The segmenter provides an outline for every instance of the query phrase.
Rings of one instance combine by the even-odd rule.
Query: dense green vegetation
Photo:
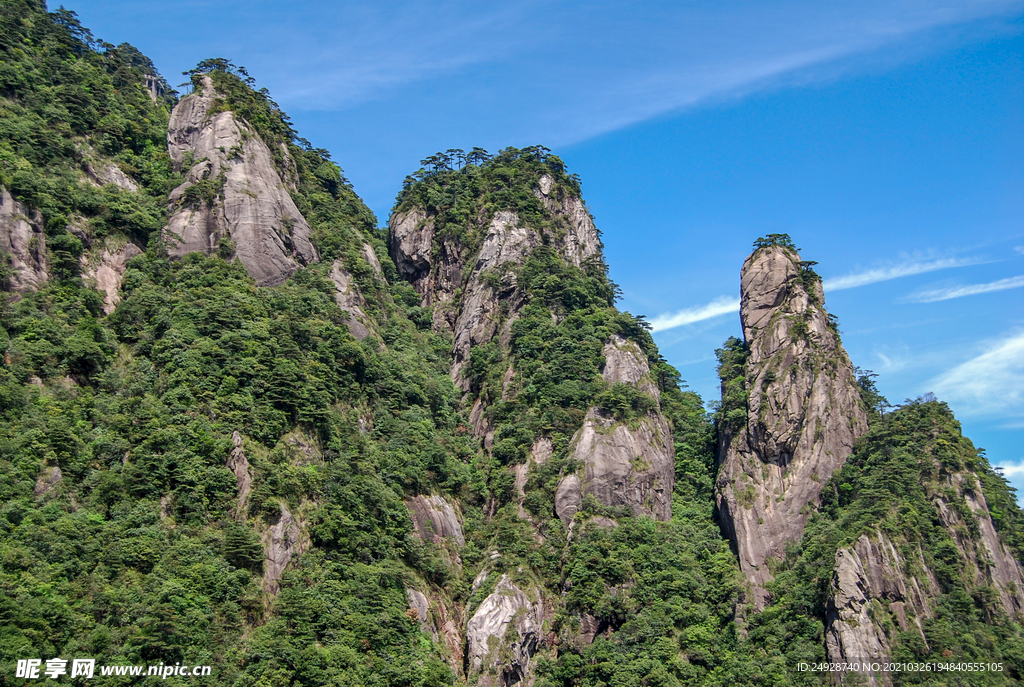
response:
[[[940,587],[932,617],[922,618],[924,640],[913,626],[907,632],[895,628],[894,661],[991,661],[1004,662],[1006,673],[980,673],[948,684],[1008,684],[1024,676],[1024,642],[1019,625],[1008,620],[992,588],[976,583],[953,538],[936,513],[939,501],[958,511],[969,528],[975,519],[950,486],[951,475],[978,474],[1005,541],[1019,541],[1020,525],[1013,490],[993,472],[986,460],[960,432],[960,427],[944,403],[919,398],[876,420],[866,436],[859,441],[853,455],[824,487],[819,512],[810,521],[801,540],[790,545],[784,565],[769,588],[776,600],[754,623],[751,639],[764,632],[766,642],[796,659],[790,646],[820,647],[821,625],[807,620],[823,617],[837,549],[852,546],[861,535],[877,536],[878,531],[891,539],[902,558],[927,589],[927,573],[915,562],[920,555]],[[933,684],[934,676],[904,674],[898,684]],[[1003,512],[1008,505],[1013,514],[1009,519]],[[978,540],[976,531],[967,538]]]
[[[550,202],[579,197],[581,184],[547,148],[450,150],[427,158],[398,194],[396,212],[420,207],[435,219],[436,240],[472,262],[496,211],[513,211],[543,239],[523,261],[482,276],[502,304],[500,326],[506,325],[513,292],[517,310],[507,338],[473,348],[465,370],[467,394],[451,381],[452,337],[432,330],[432,313],[387,257],[382,231],[328,154],[299,137],[280,108],[242,68],[215,57],[188,73],[195,89],[209,76],[221,98],[215,109],[231,111],[268,144],[323,258],[275,289],[257,287],[231,253],[169,260],[158,241],[170,192],[184,180],[165,152],[166,125],[176,94],[151,98],[144,77],[160,75],[135,47],[97,42],[66,9],[50,13],[34,0],[0,0],[0,186],[42,217],[52,279],[36,292],[0,292],[0,659],[0,684],[20,684],[7,671],[17,657],[91,656],[106,664],[211,663],[217,685],[402,685],[431,687],[458,683],[443,639],[421,631],[405,590],[423,589],[470,616],[503,574],[555,604],[533,666],[540,687],[827,684],[825,675],[793,671],[797,661],[823,660],[824,608],[837,550],[881,529],[904,551],[921,549],[941,588],[935,614],[924,623],[927,647],[914,632],[897,634],[894,658],[1004,661],[1009,673],[966,677],[961,684],[1004,684],[1024,672],[1020,628],[1001,614],[992,589],[967,578],[955,543],[936,515],[936,499],[957,503],[967,537],[977,535],[948,485],[950,474],[967,475],[967,488],[983,488],[997,529],[1018,556],[1024,551],[1024,522],[1013,492],[965,437],[945,405],[926,399],[890,411],[867,371],[857,376],[873,424],[848,462],[825,487],[821,507],[778,571],[765,612],[735,619],[744,579],[713,515],[716,437],[745,423],[747,410],[746,343],[733,337],[717,352],[724,397],[712,415],[659,353],[644,320],[614,308],[618,290],[599,254],[577,267],[561,257],[568,225],[534,191],[542,175],[551,176]],[[577,469],[571,441],[590,410],[632,427],[659,411],[674,431],[675,481],[672,521],[658,522],[586,498],[571,537],[553,510],[559,478]],[[110,237],[148,248],[125,272],[119,308],[106,316],[102,296],[79,277],[80,256]],[[415,537],[405,499],[439,494],[461,506],[466,544],[454,551]],[[631,341],[645,358],[660,398],[602,379],[603,346],[615,336]],[[264,580],[264,544],[285,509],[299,521],[305,540],[274,594]],[[336,258],[353,275],[373,327],[363,342],[351,337],[327,272]],[[238,432],[254,479],[247,506],[239,511],[235,476],[226,465]],[[550,439],[554,454],[542,465],[531,465],[521,512],[514,473],[539,438]],[[115,164],[138,188],[98,185],[90,170]],[[470,408],[479,401],[494,442],[473,436]],[[789,236],[772,233],[754,245],[794,248]],[[597,626],[593,644],[578,640],[584,616]],[[185,200],[213,202],[213,180]],[[380,257],[382,274],[366,260],[364,243]],[[808,286],[818,279],[810,262],[800,264]],[[484,567],[493,573],[477,586],[473,580]]]

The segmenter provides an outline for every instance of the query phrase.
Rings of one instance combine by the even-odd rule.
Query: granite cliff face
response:
[[[740,315],[748,356],[745,363],[746,421],[723,423],[718,451],[719,473],[716,484],[716,503],[721,522],[736,547],[741,567],[751,585],[755,607],[761,610],[767,601],[763,584],[772,579],[768,559],[783,559],[785,543],[798,539],[818,502],[821,487],[850,455],[855,439],[867,430],[867,420],[852,366],[826,311],[820,281],[792,248],[777,245],[760,248],[746,260],[742,270]]]
[[[553,189],[551,176],[542,175],[533,191],[556,224],[561,224],[564,230],[556,235],[523,221],[516,212],[505,210],[495,212],[489,221],[480,217],[473,233],[483,238],[478,243],[451,233],[437,236],[436,217],[422,207],[414,207],[394,213],[389,223],[389,252],[396,265],[399,276],[410,283],[422,297],[422,306],[433,308],[434,329],[454,335],[452,378],[466,391],[470,386],[462,373],[472,347],[488,343],[498,335],[506,345],[511,326],[524,303],[522,291],[518,289],[513,268],[523,262],[535,248],[546,240],[554,242],[562,259],[578,268],[588,257],[599,255],[602,242],[582,199],[567,194],[560,200],[547,196]],[[504,303],[507,311],[499,312]]]
[[[249,126],[229,111],[218,111],[220,100],[210,77],[206,76],[197,92],[182,99],[172,111],[167,134],[168,149],[176,169],[185,172],[186,181],[170,193],[170,217],[165,232],[169,254],[179,257],[192,252],[234,254],[260,286],[280,285],[301,266],[317,261],[318,255],[310,239],[311,229],[288,193],[289,183],[275,166],[270,149]],[[288,152],[283,150],[286,170],[288,166]]]
[[[524,222],[516,212],[502,210],[477,223],[478,247],[462,236],[450,231],[439,237],[434,216],[418,206],[395,213],[389,224],[389,250],[400,275],[420,293],[422,306],[433,308],[433,328],[453,335],[452,379],[467,393],[472,385],[464,373],[472,349],[496,341],[506,350],[512,327],[528,298],[517,281],[516,269],[541,245],[553,245],[562,261],[577,268],[600,255],[601,245],[597,230],[580,197],[556,190],[552,176],[543,174],[532,190],[556,230]],[[556,492],[556,513],[568,525],[588,494],[607,506],[629,506],[635,514],[666,520],[671,517],[671,495],[674,478],[674,452],[671,429],[656,405],[660,397],[645,356],[636,343],[614,335],[604,346],[605,365],[602,374],[605,382],[630,384],[654,401],[654,409],[634,423],[619,422],[594,407],[587,412],[583,426],[573,439],[573,456],[583,467],[580,475],[565,475]],[[474,432],[489,450],[494,439],[484,413],[486,399],[478,399],[471,415]],[[516,479],[520,489],[526,482],[530,462],[517,466]],[[515,376],[515,368],[509,367],[503,382],[503,398]]]
[[[9,279],[11,289],[19,292],[38,287],[48,279],[48,266],[46,256],[46,247],[41,214],[31,209],[14,199],[6,189],[0,189],[0,253],[6,253],[11,271]]]
[[[573,457],[584,466],[583,475],[569,474],[560,481],[556,493],[556,512],[567,526],[579,510],[585,495],[591,495],[606,506],[629,506],[635,515],[645,515],[658,520],[671,519],[671,496],[674,483],[674,450],[671,428],[659,410],[648,413],[633,425],[615,420],[594,407],[588,411],[581,429],[574,438]],[[659,401],[660,394],[651,377],[646,357],[634,342],[615,336],[604,346],[605,364],[602,376],[607,383],[624,383],[633,386],[655,401]]]

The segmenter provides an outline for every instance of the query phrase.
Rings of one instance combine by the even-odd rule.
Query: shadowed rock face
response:
[[[227,460],[227,466],[236,477],[237,501],[235,516],[244,522],[248,514],[248,499],[252,489],[252,478],[250,470],[250,465],[244,450],[244,440],[236,430],[232,435],[233,448]]]
[[[295,556],[300,555],[309,548],[309,538],[303,533],[302,522],[294,517],[283,501],[280,505],[280,515],[277,521],[265,531],[262,538],[265,556],[264,569],[264,588],[270,595],[276,595],[280,590],[280,580],[285,570]]]
[[[171,256],[181,256],[191,252],[214,253],[225,239],[233,241],[235,255],[258,284],[268,286],[281,284],[300,266],[319,260],[310,238],[311,230],[289,195],[286,185],[274,164],[269,147],[242,121],[237,120],[231,111],[210,114],[216,95],[212,80],[205,76],[201,92],[183,98],[173,110],[168,127],[168,148],[176,169],[181,168],[188,152],[195,162],[186,173],[186,181],[170,194],[171,215],[165,231]],[[202,200],[185,204],[186,191],[203,181],[219,191],[211,206]]]
[[[837,552],[829,598],[826,607],[826,648],[830,662],[858,664],[884,662],[891,659],[889,638],[879,619],[891,613],[896,627],[902,631],[915,630],[926,644],[922,621],[932,616],[932,600],[938,593],[938,585],[917,549],[916,575],[910,575],[910,568],[887,536],[879,531],[869,535],[862,535],[853,546]],[[869,685],[892,685],[887,674],[861,670]]]
[[[891,659],[890,647],[895,637],[886,631],[916,631],[927,648],[928,644],[922,621],[934,615],[940,593],[938,580],[927,564],[919,544],[892,537],[880,531],[861,536],[852,546],[837,552],[830,592],[826,606],[826,648],[830,662],[841,663],[884,662]],[[1012,554],[999,539],[981,488],[967,488],[968,484],[978,485],[977,476],[968,471],[952,474],[932,496],[938,519],[947,529],[960,555],[963,578],[970,588],[985,588],[995,591],[999,606],[1011,618],[1020,618],[1024,613],[1024,574]],[[868,684],[888,685],[893,684],[886,673],[866,674]],[[974,516],[975,523],[964,523],[960,514],[969,513]],[[971,525],[976,525],[975,533],[971,534]]]
[[[0,189],[0,253],[4,253],[9,257],[11,270],[10,285],[14,291],[23,291],[37,288],[48,279],[48,267],[45,256],[45,236],[40,213],[15,200],[6,189]]]
[[[366,324],[368,319],[364,311],[365,301],[352,277],[343,267],[340,259],[333,263],[329,276],[335,286],[335,299],[340,309],[346,312],[349,316],[347,326],[352,335],[358,340],[364,339],[370,332]]]
[[[867,422],[852,366],[826,314],[820,280],[802,267],[796,250],[775,246],[757,250],[744,264],[741,275],[741,321],[749,355],[746,362],[747,418],[745,423],[724,423],[718,451],[720,468],[716,486],[716,503],[721,521],[737,549],[742,570],[752,585],[755,606],[761,610],[766,602],[763,584],[772,579],[766,563],[769,558],[783,559],[785,543],[799,538],[818,501],[821,487],[849,456],[855,439],[867,430]]]
[[[405,502],[413,523],[415,531],[422,541],[428,541],[439,544],[449,541],[459,546],[464,546],[465,542],[460,518],[454,506],[442,497],[435,495],[419,496],[411,497]]]

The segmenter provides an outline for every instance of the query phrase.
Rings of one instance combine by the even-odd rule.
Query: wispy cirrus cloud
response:
[[[959,412],[970,415],[1011,418],[1024,417],[1024,331],[1019,331],[1000,340],[991,342],[981,354],[956,366],[932,380],[932,388],[943,397],[957,403]]]
[[[984,261],[977,258],[949,258],[930,260],[911,260],[881,268],[875,268],[842,276],[824,281],[823,286],[826,291],[835,291],[853,288],[904,277],[940,270],[979,264]],[[691,324],[738,311],[739,307],[739,299],[727,296],[721,296],[704,305],[691,307],[670,313],[664,313],[651,320],[652,329],[656,332]]]
[[[968,296],[1024,287],[1024,275],[1002,279],[988,283],[957,286],[940,289],[922,291],[903,299],[908,302],[928,303],[948,300]]]
[[[650,322],[653,331],[658,332],[690,324],[732,313],[738,313],[740,302],[738,298],[726,296],[721,296],[704,305],[685,309],[672,313],[667,313],[657,316]]]
[[[890,266],[865,270],[834,278],[824,280],[823,287],[825,291],[835,291],[848,289],[909,276],[941,270],[980,264],[983,260],[976,258],[947,258],[931,260],[910,260]]]

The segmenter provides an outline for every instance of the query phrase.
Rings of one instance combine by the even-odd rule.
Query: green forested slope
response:
[[[99,44],[65,10],[49,13],[35,1],[3,0],[0,4],[0,187],[43,216],[51,280],[35,292],[0,292],[0,684],[12,684],[16,658],[95,657],[100,663],[211,663],[216,685],[449,685],[461,680],[442,639],[421,630],[406,589],[430,589],[469,614],[495,585],[496,574],[474,590],[474,577],[484,566],[556,600],[531,669],[539,686],[828,684],[826,676],[793,671],[797,660],[823,660],[824,611],[837,550],[879,526],[902,543],[922,543],[943,588],[924,648],[909,634],[894,645],[899,657],[1004,660],[1008,673],[952,679],[945,684],[1007,684],[1024,670],[1018,625],[992,611],[991,593],[966,578],[947,531],[935,522],[933,496],[951,467],[976,471],[1002,537],[1019,553],[1024,534],[1014,495],[960,433],[948,410],[934,402],[913,403],[878,418],[845,468],[827,485],[821,510],[778,573],[769,610],[742,618],[742,575],[713,515],[715,421],[659,354],[642,320],[614,309],[616,289],[600,256],[576,268],[557,254],[562,227],[532,191],[542,173],[552,176],[557,192],[579,194],[581,182],[544,148],[507,149],[492,158],[477,150],[455,170],[438,157],[406,182],[395,208],[426,207],[437,219],[438,235],[474,256],[493,213],[512,210],[549,239],[512,270],[523,298],[506,346],[497,341],[471,351],[466,394],[451,381],[452,336],[432,330],[432,313],[387,256],[384,233],[326,153],[300,138],[268,94],[226,60],[207,60],[192,75],[210,74],[224,103],[275,151],[283,143],[295,165],[294,202],[311,225],[322,262],[301,269],[281,288],[258,288],[239,263],[195,254],[169,261],[158,240],[171,190],[182,182],[166,153],[166,127],[173,96],[151,99],[143,77],[157,72],[133,47]],[[588,500],[570,538],[552,503],[559,476],[573,469],[569,443],[591,406],[627,425],[657,409],[674,431],[675,469],[672,521],[658,522]],[[80,257],[109,236],[148,248],[125,271],[118,308],[106,316],[102,295],[82,280]],[[453,552],[416,537],[404,499],[439,494],[461,506],[466,545]],[[635,343],[647,361],[661,401],[601,379],[602,347],[613,335]],[[264,544],[286,508],[300,523],[304,540],[275,591],[265,583]],[[361,342],[350,335],[328,271],[336,258],[353,277],[375,327]],[[733,341],[722,354],[723,416],[745,412],[742,342]],[[553,457],[530,475],[520,517],[512,472],[540,436],[552,439]],[[254,481],[247,508],[239,512],[235,476],[227,466],[237,431]],[[90,182],[88,167],[114,163],[138,188]],[[479,398],[493,430],[493,447],[473,436],[470,409]],[[594,617],[599,633],[591,645],[577,640],[582,616]],[[366,242],[384,268],[378,274],[361,250]],[[514,393],[502,393],[508,367],[516,369]],[[594,517],[615,517],[618,527],[595,527]],[[486,275],[498,290],[506,273]],[[128,678],[106,678],[106,684],[135,684]]]

